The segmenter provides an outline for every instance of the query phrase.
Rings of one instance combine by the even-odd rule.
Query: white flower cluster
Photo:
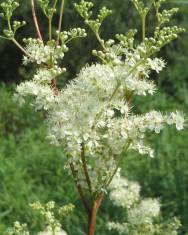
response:
[[[54,92],[50,86],[44,85],[37,82],[31,81],[26,81],[28,82],[21,83],[17,88],[17,92],[14,96],[14,99],[20,103],[18,104],[22,104],[25,103],[25,99],[28,97],[32,97],[34,98],[31,103],[35,108],[35,110],[42,110],[40,109],[48,110],[54,106],[58,99],[55,95]]]
[[[44,45],[42,41],[39,39],[34,39],[30,38],[24,40],[26,44],[27,45],[25,49],[27,54],[24,56],[23,61],[24,65],[26,65],[29,63],[35,63],[38,65],[43,64],[47,64],[51,61],[55,62],[56,65],[58,59],[63,59],[64,55],[64,53],[69,49],[65,46],[67,45],[60,46],[56,46],[56,45],[55,41],[51,41],[46,45]]]
[[[155,87],[152,83],[135,77],[138,72],[134,73],[125,72],[125,70],[130,71],[129,65],[121,66],[117,66],[113,69],[106,65],[95,64],[89,67],[85,67],[76,78],[72,81],[57,95],[49,84],[51,73],[50,69],[47,73],[46,69],[40,69],[34,77],[33,81],[23,83],[17,87],[17,91],[16,98],[22,102],[26,96],[30,96],[34,98],[32,103],[36,109],[43,109],[48,111],[48,119],[49,133],[48,138],[52,144],[63,146],[70,162],[75,163],[75,168],[80,169],[79,161],[82,149],[82,145],[84,145],[85,153],[88,159],[88,169],[93,182],[93,188],[98,187],[99,181],[103,181],[110,173],[115,168],[117,156],[121,154],[124,150],[126,145],[129,145],[129,149],[133,149],[137,151],[141,154],[149,154],[152,158],[154,154],[152,149],[144,144],[144,140],[145,135],[149,130],[158,133],[164,128],[166,123],[170,125],[175,124],[178,130],[184,129],[184,117],[178,112],[163,115],[161,112],[151,111],[143,115],[134,115],[129,104],[126,100],[126,92],[134,91],[138,94],[146,95],[146,91],[151,94]],[[89,158],[93,159],[92,164],[89,164]],[[130,82],[132,77],[132,85]]]
[[[110,222],[107,224],[108,230],[112,231],[110,230],[114,230],[116,231],[120,234],[127,234],[129,233],[128,224],[126,223]]]
[[[29,205],[33,208],[31,209],[33,209],[39,212],[43,217],[45,221],[45,222],[48,226],[48,231],[52,230],[52,229],[58,232],[59,231],[61,230],[61,225],[57,219],[56,220],[55,211],[55,202],[53,201],[49,201],[44,207],[40,202],[36,202]]]
[[[161,59],[157,58],[154,58],[153,60],[149,58],[147,60],[148,65],[150,68],[158,73],[162,71],[165,66],[165,62]]]
[[[63,230],[61,225],[58,219],[57,218],[58,213],[60,217],[63,218],[69,214],[74,208],[75,207],[71,204],[66,205],[58,209],[54,201],[51,201],[44,205],[43,205],[39,202],[32,203],[30,206],[35,210],[39,212],[42,216],[47,226],[45,230],[41,232],[38,233],[38,235],[49,235],[53,234],[58,235],[67,235],[67,233]]]
[[[27,228],[27,224],[22,224],[18,221],[16,221],[15,220],[14,225],[13,227],[8,229],[7,231],[7,235],[17,235],[21,234],[22,235],[30,235],[30,234]]]
[[[131,182],[129,181],[125,178],[121,177],[120,172],[120,168],[114,177],[110,185],[109,184],[110,194],[110,199],[113,201],[114,205],[125,208],[130,208],[139,200],[140,196],[140,185],[136,182]]]
[[[67,216],[74,208],[73,204],[68,204],[58,208],[54,201],[51,201],[44,205],[37,201],[29,205],[35,210],[38,211],[43,218],[44,223],[45,221],[46,228],[45,230],[38,233],[36,234],[39,235],[67,235],[67,233],[63,230],[59,220],[57,218],[58,214],[61,219]],[[30,235],[30,231],[29,233],[27,224],[21,224],[20,222],[16,221],[13,227],[8,229],[7,234],[8,235]]]
[[[45,83],[51,84],[52,79],[53,79],[60,75],[64,72],[65,72],[65,69],[63,69],[57,66],[54,66],[54,67],[50,69],[44,68],[38,69],[37,73],[34,76],[33,80],[37,83],[42,84],[47,84]]]
[[[176,38],[177,34],[184,30],[177,27],[172,27],[156,28],[153,38],[144,38],[140,44],[134,45],[135,30],[130,30],[127,34],[115,35],[118,41],[110,39],[105,42],[100,38],[99,31],[100,26],[105,17],[110,13],[109,10],[103,8],[100,12],[96,21],[89,18],[93,14],[89,10],[94,5],[82,0],[80,4],[76,4],[77,9],[81,15],[96,34],[103,50],[93,52],[102,60],[102,64],[97,63],[83,68],[74,80],[72,80],[61,90],[56,87],[56,78],[66,70],[60,67],[59,63],[68,49],[66,43],[76,37],[86,36],[84,30],[80,29],[74,29],[67,32],[57,32],[60,38],[60,44],[52,40],[45,43],[38,39],[26,39],[26,54],[24,58],[24,64],[33,63],[37,64],[37,70],[32,81],[27,81],[20,84],[17,88],[17,92],[14,98],[20,103],[24,103],[26,98],[30,96],[30,101],[36,110],[44,109],[47,113],[46,115],[49,132],[47,138],[54,145],[62,146],[67,156],[67,167],[72,163],[75,171],[76,171],[79,182],[82,186],[87,187],[94,193],[97,191],[104,190],[109,180],[118,166],[121,157],[129,150],[134,150],[143,155],[147,154],[154,157],[154,150],[144,143],[144,139],[149,131],[159,133],[165,126],[174,124],[178,130],[182,130],[184,126],[184,116],[178,111],[167,114],[163,114],[158,111],[152,110],[145,114],[139,114],[135,115],[131,102],[132,95],[153,95],[156,91],[156,85],[148,78],[153,70],[158,73],[165,67],[165,62],[159,58],[154,58],[154,54],[160,50],[165,44]],[[89,178],[93,185],[90,184],[86,178]]]
[[[67,235],[67,234],[64,230],[60,229],[55,229],[55,231],[51,231],[53,230],[49,227],[47,229],[43,231],[38,233],[38,235],[50,235],[54,233],[56,235]]]
[[[121,234],[145,235],[146,234],[154,235],[155,234],[159,235],[164,234],[177,234],[177,231],[180,225],[179,220],[175,219],[171,222],[166,223],[154,219],[160,216],[160,205],[159,200],[150,198],[142,199],[140,195],[140,186],[138,183],[130,181],[120,175],[120,168],[109,186],[110,194],[110,198],[112,202],[115,206],[121,207],[127,213],[124,213],[125,217],[123,223],[115,222],[109,222],[107,225],[109,230],[114,230]]]
[[[137,206],[133,208],[128,211],[128,219],[129,223],[134,224],[132,225],[136,224],[151,223],[153,218],[159,216],[160,210],[160,205],[157,199],[153,199],[149,198],[150,199],[145,199],[140,202]]]
[[[52,139],[61,144],[62,142],[66,141],[65,147],[70,155],[75,156],[79,154],[81,147],[81,143],[84,142],[89,155],[90,154],[94,154],[100,151],[103,141],[113,149],[115,154],[116,149],[120,147],[120,152],[122,151],[123,143],[125,144],[128,139],[134,140],[138,138],[143,138],[143,134],[148,130],[154,131],[158,134],[162,128],[163,130],[165,123],[172,124],[176,124],[178,130],[183,128],[184,119],[180,113],[173,113],[168,116],[156,111],[152,111],[144,115],[131,115],[129,106],[123,98],[124,94],[123,86],[119,90],[113,100],[109,102],[109,98],[113,91],[117,85],[118,81],[116,74],[112,69],[102,65],[94,65],[90,67],[86,67],[74,81],[70,83],[64,91],[62,91],[58,98],[59,100],[50,117],[50,131]],[[117,111],[121,114],[119,118],[116,118]],[[116,140],[121,142],[116,148]]]

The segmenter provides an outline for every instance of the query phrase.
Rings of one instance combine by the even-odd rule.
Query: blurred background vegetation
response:
[[[0,69],[0,234],[4,233],[7,227],[12,225],[12,221],[19,220],[28,223],[33,229],[37,229],[36,221],[28,204],[36,200],[44,202],[54,200],[61,205],[68,202],[75,203],[77,212],[64,221],[65,229],[72,235],[82,235],[85,227],[82,207],[72,181],[63,168],[64,157],[62,149],[49,146],[45,138],[46,129],[42,114],[36,114],[30,106],[19,107],[12,100],[15,85],[31,76],[32,68],[22,68],[22,54],[8,41],[0,40],[0,54],[1,58]],[[142,196],[160,198],[165,219],[176,215],[181,219],[182,227],[180,234],[188,234],[188,133],[187,128],[179,134],[173,129],[165,129],[159,136],[150,136],[148,139],[156,150],[156,159],[151,159],[132,154],[124,159],[123,172],[128,178],[138,181],[142,186]],[[173,24],[184,26],[187,30],[179,39],[164,49],[159,55],[167,59],[168,66],[155,80],[159,87],[160,92],[152,97],[134,99],[134,106],[143,112],[151,108],[166,110],[183,110],[187,115],[188,101],[188,25],[188,1],[174,0],[168,0],[165,7],[179,7],[180,11],[174,19]],[[130,0],[93,0],[97,9],[105,5],[113,10],[113,15],[107,19],[103,27],[103,38],[113,38],[114,33],[122,33],[131,28],[139,27],[140,23],[137,14],[133,8]],[[64,83],[71,78],[87,63],[95,62],[91,55],[91,50],[98,47],[94,35],[90,32],[86,39],[73,42],[70,52],[66,55],[64,63],[68,71],[59,83]],[[121,216],[120,211],[114,209],[106,197],[105,203],[101,210],[96,234],[104,235],[108,233],[105,227],[106,221],[117,219]],[[21,0],[22,6],[17,12],[17,18],[27,20],[28,26],[19,32],[18,38],[20,42],[22,37],[35,36],[32,20],[29,1]],[[84,27],[83,22],[73,9],[73,1],[66,1],[65,13],[63,25],[64,29],[77,26]],[[42,15],[37,10],[42,28],[44,34],[46,27],[46,22]],[[148,22],[148,35],[150,35],[154,26],[152,15]],[[0,30],[4,28],[4,22],[0,18]],[[57,17],[53,23],[57,24]]]

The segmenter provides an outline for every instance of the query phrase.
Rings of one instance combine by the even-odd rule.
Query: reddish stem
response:
[[[31,6],[33,19],[36,31],[38,38],[42,41],[43,41],[39,26],[38,21],[36,15],[35,8],[35,4],[34,0],[31,0]]]
[[[93,207],[89,218],[88,227],[88,235],[94,235],[95,231],[96,221],[98,209],[100,208],[104,195],[104,193],[101,193],[95,201],[93,205]]]
[[[73,164],[70,164],[70,168],[75,182],[75,184],[79,193],[82,203],[89,217],[91,213],[91,210],[83,193],[82,188],[78,181],[77,180],[77,174],[74,168]]]
[[[92,196],[92,190],[91,183],[87,167],[87,165],[85,157],[85,148],[83,144],[82,143],[81,155],[81,159],[83,167],[83,169],[85,176],[89,191],[91,196]]]
[[[54,91],[55,95],[59,95],[60,92],[58,88],[57,87],[56,79],[52,79],[51,82],[51,86]]]

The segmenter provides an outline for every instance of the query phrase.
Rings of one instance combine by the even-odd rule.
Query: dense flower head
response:
[[[46,229],[45,230],[38,233],[38,235],[49,235],[53,234],[58,235],[67,235],[67,233],[62,229],[62,225],[60,224],[60,220],[58,217],[62,218],[61,219],[66,217],[74,208],[75,207],[71,204],[68,204],[58,208],[54,201],[51,201],[47,203],[44,205],[38,201],[31,204],[29,205],[31,206],[33,210],[38,211],[41,216],[42,216],[44,220],[46,225]]]
[[[149,198],[150,199],[145,199],[140,202],[137,206],[129,210],[128,215],[128,221],[132,224],[142,224],[151,222],[151,219],[155,217],[159,216],[160,210],[160,205],[157,199],[153,199]]]
[[[18,234],[26,235],[30,235],[30,234],[27,228],[27,224],[22,224],[18,221],[16,221],[15,220],[14,225],[13,227],[8,229],[7,232],[8,235],[20,235]]]
[[[40,215],[40,217],[45,225],[45,229],[39,233],[35,233],[35,234],[40,235],[52,235],[50,234],[59,235],[67,235],[67,234],[62,228],[62,224],[61,226],[60,220],[64,219],[74,208],[73,204],[68,204],[58,208],[54,201],[49,202],[44,205],[38,201],[36,202],[30,204],[30,205],[33,210],[37,211]],[[13,227],[8,229],[7,234],[8,235],[30,235],[31,233],[29,232],[27,224],[22,224],[18,221],[15,221]]]
[[[180,226],[180,223],[177,217],[165,222],[161,219],[162,217],[160,209],[160,203],[158,199],[148,198],[142,198],[140,194],[140,186],[137,182],[133,182],[124,177],[121,176],[120,171],[120,167],[109,186],[109,195],[110,199],[114,205],[120,207],[123,211],[123,218],[121,218],[122,223],[113,221],[114,222],[108,222],[107,226],[109,230],[115,230],[119,234],[124,234],[143,235],[147,234],[152,235],[158,235],[165,234],[163,235],[174,234],[178,234],[178,230]]]
[[[48,41],[50,42],[46,45],[44,45],[42,41],[39,39],[34,39],[30,38],[24,40],[26,44],[26,49],[25,47],[26,52],[26,56],[24,56],[23,61],[23,62],[26,66],[29,63],[35,63],[39,65],[42,64],[47,64],[51,61],[52,61],[56,64],[57,64],[57,60],[63,59],[64,55],[64,53],[69,49],[65,46],[67,45],[60,46],[56,46],[56,42],[54,41]]]
[[[60,75],[64,72],[65,72],[65,71],[64,67],[63,69],[57,66],[54,66],[54,67],[50,69],[44,68],[42,68],[38,69],[37,73],[34,76],[33,80],[37,83],[42,84],[47,84],[45,83],[51,84],[52,79]]]
[[[136,182],[131,182],[129,181],[125,178],[121,177],[120,172],[120,168],[119,170],[114,177],[109,187],[110,191],[110,198],[114,205],[125,208],[129,208],[132,206],[139,200],[140,196],[140,185]]]
[[[60,229],[55,229],[55,231],[53,231],[52,230],[50,227],[48,228],[47,229],[43,231],[38,233],[38,235],[50,235],[54,232],[55,232],[55,235],[67,235],[67,234],[64,230]]]
[[[20,84],[17,88],[17,92],[19,92],[14,95],[14,99],[20,103],[21,104],[25,103],[25,98],[29,96],[35,98],[31,103],[35,108],[35,110],[42,110],[40,109],[48,110],[56,103],[58,98],[54,95],[54,92],[49,86],[40,84],[33,81],[27,81],[27,82]],[[20,95],[21,93],[21,97]]]
[[[141,155],[149,154],[152,158],[155,152],[148,146],[144,145],[144,138],[148,131],[158,133],[167,125],[175,124],[178,130],[183,129],[184,123],[184,118],[178,111],[174,113],[164,114],[158,111],[152,110],[145,114],[135,115],[132,111],[133,109],[127,101],[126,97],[130,92],[136,95],[146,95],[146,92],[153,94],[155,87],[153,83],[149,82],[145,79],[140,79],[138,71],[130,73],[130,66],[125,64],[112,68],[106,65],[94,64],[83,69],[74,80],[69,83],[57,96],[49,84],[51,70],[40,69],[34,77],[33,81],[23,83],[17,87],[17,93],[16,98],[22,102],[27,95],[34,97],[32,104],[38,109],[43,109],[48,111],[48,121],[49,133],[47,137],[52,144],[63,146],[64,150],[68,157],[68,163],[72,162],[77,164],[79,170],[79,157],[82,151],[82,147],[84,144],[84,153],[88,158],[92,157],[95,161],[95,165],[93,163],[87,168],[93,181],[94,189],[98,184],[98,175],[102,170],[104,179],[115,166],[115,160],[112,156],[116,158],[124,151],[126,144],[131,149],[138,151]],[[117,92],[113,95],[114,90],[118,87]],[[41,77],[44,73],[45,78]]]
[[[151,5],[147,7],[138,1],[133,2],[141,17],[146,16],[151,8],[152,4],[156,10],[157,17],[158,25],[154,31],[154,35],[150,37],[144,35],[142,42],[136,43],[134,39],[137,30],[130,30],[125,34],[118,34],[115,39],[109,39],[106,41],[101,38],[99,30],[101,25],[104,20],[111,12],[106,7],[100,10],[96,20],[92,18],[93,16],[92,8],[93,4],[82,0],[80,4],[75,4],[76,9],[84,19],[86,23],[96,35],[101,47],[101,51],[94,50],[93,54],[101,60],[101,63],[94,64],[85,66],[76,77],[72,80],[62,89],[58,89],[56,85],[56,79],[66,70],[61,65],[61,61],[68,49],[67,43],[74,38],[86,36],[85,30],[79,28],[61,32],[57,31],[59,38],[58,42],[52,39],[46,42],[39,39],[34,39],[30,38],[25,40],[25,49],[24,64],[33,63],[38,67],[32,80],[21,83],[17,88],[15,99],[22,104],[29,96],[29,100],[36,110],[45,110],[48,128],[48,133],[47,138],[51,144],[63,147],[65,153],[67,157],[67,162],[66,167],[71,165],[76,172],[78,183],[84,187],[88,187],[94,193],[105,189],[117,168],[122,157],[130,150],[136,151],[142,155],[148,155],[154,158],[154,150],[149,146],[145,144],[145,138],[149,132],[153,132],[158,134],[166,126],[174,124],[178,130],[184,129],[184,117],[182,113],[177,111],[167,114],[154,109],[154,107],[144,114],[135,114],[132,102],[132,97],[138,95],[144,96],[149,95],[153,95],[157,90],[156,83],[149,78],[153,71],[157,73],[161,72],[166,65],[162,58],[155,57],[155,55],[164,46],[176,38],[183,29],[176,26],[170,27],[167,26],[163,27],[163,23],[169,19],[176,10],[160,13],[156,1],[152,1]],[[92,184],[91,186],[86,184],[86,178],[83,172],[83,163],[85,169]],[[131,190],[136,190],[135,184]],[[45,8],[45,4],[41,7]]]

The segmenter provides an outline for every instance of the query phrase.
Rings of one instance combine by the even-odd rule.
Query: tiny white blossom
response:
[[[128,235],[129,230],[128,225],[129,224],[125,223],[111,222],[110,222],[107,224],[108,230],[112,231],[110,230],[114,230],[118,231],[119,234],[125,234],[127,233]]]
[[[178,130],[182,130],[184,128],[185,122],[183,114],[179,113],[181,112],[176,111],[176,112],[170,114],[170,115],[167,119],[167,123],[170,125],[175,124],[177,129]]]
[[[141,201],[139,205],[133,208],[128,211],[128,221],[132,224],[140,224],[149,223],[152,219],[153,218],[159,216],[160,210],[160,204],[158,200],[156,199],[152,199],[148,198],[150,199],[145,199]]]
[[[51,235],[53,231],[52,230],[49,226],[47,229],[43,231],[38,233],[38,235]],[[67,235],[67,233],[63,230],[59,228],[56,228],[55,233],[57,235]]]
[[[148,58],[147,61],[148,65],[150,66],[152,70],[156,71],[157,73],[161,72],[163,68],[164,68],[166,64],[165,64],[164,60],[157,58],[152,59]]]
[[[127,179],[120,176],[120,168],[118,172],[117,172],[110,185],[109,188],[111,190],[110,195],[110,199],[113,201],[114,205],[119,206],[125,208],[130,208],[135,202],[139,200],[140,195],[140,188],[139,184],[135,182],[131,182],[127,180]]]
[[[26,66],[29,63],[35,63],[39,65],[42,64],[49,64],[47,63],[51,60],[53,60],[56,64],[58,59],[63,59],[64,55],[64,53],[67,49],[68,48],[63,48],[59,46],[57,47],[56,48],[55,43],[47,44],[49,45],[44,45],[42,41],[38,39],[34,39],[30,38],[26,40],[27,44],[27,45],[25,49],[27,54],[23,58],[23,62]]]

